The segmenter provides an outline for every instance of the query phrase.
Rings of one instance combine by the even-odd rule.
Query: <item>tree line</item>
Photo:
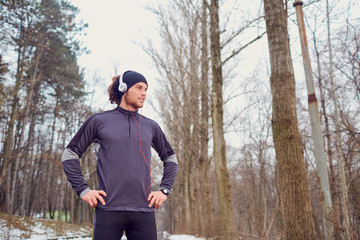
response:
[[[156,6],[152,10],[158,17],[162,42],[161,49],[156,49],[150,40],[144,48],[152,58],[161,76],[161,87],[158,91],[160,113],[167,123],[166,128],[177,150],[180,172],[175,185],[168,218],[173,231],[197,234],[208,237],[218,236],[222,239],[300,239],[356,239],[359,235],[359,191],[355,189],[359,179],[359,150],[358,145],[359,135],[357,119],[359,113],[358,82],[359,47],[357,15],[350,10],[358,4],[351,1],[333,2],[308,1],[304,3],[305,26],[308,33],[316,93],[308,96],[295,80],[296,68],[302,67],[300,46],[294,4],[300,1],[260,1],[252,6],[245,6],[246,2],[208,1],[173,2]],[[314,146],[307,103],[314,102],[317,96],[319,107],[318,114],[321,120],[321,136],[326,154],[325,170],[329,177],[331,209],[324,207],[324,189],[320,181]],[[253,71],[243,78],[241,71],[247,71],[249,56],[241,56],[251,47],[258,47],[267,43],[269,58],[263,57]],[[330,48],[333,53],[332,62],[328,61]]]
[[[158,211],[159,227],[170,232],[195,234],[210,238],[229,239],[353,239],[360,237],[359,144],[359,117],[360,71],[358,30],[360,26],[358,16],[352,10],[360,4],[353,1],[308,1],[303,7],[319,110],[331,198],[331,209],[323,209],[324,190],[320,182],[308,109],[308,98],[295,67],[301,64],[297,27],[294,2],[264,0],[246,6],[240,1],[199,0],[158,2],[148,9],[157,16],[161,50],[150,39],[141,46],[148,53],[160,75],[156,94],[160,119],[167,123],[164,129],[175,150],[179,163],[179,172],[169,199],[162,210]],[[79,127],[95,110],[86,104],[85,77],[77,62],[77,56],[85,51],[76,36],[84,31],[86,24],[74,22],[78,9],[66,1],[5,1],[1,3],[0,108],[1,113],[0,208],[4,213],[57,219],[77,223],[93,221],[93,211],[75,195],[62,171],[61,155],[66,143]],[[84,175],[90,187],[97,188],[96,161],[91,148],[84,155],[81,162]],[[250,73],[245,54],[249,49],[265,46],[266,52]],[[161,163],[153,159],[153,175],[161,175]]]
[[[82,50],[81,43],[74,37],[85,28],[86,24],[76,24],[74,20],[78,9],[66,1],[25,1],[1,1],[1,67],[1,100],[0,104],[1,114],[1,142],[0,179],[1,192],[0,202],[1,210],[6,213],[32,216],[36,215],[53,217],[56,211],[70,214],[70,206],[76,206],[70,201],[78,201],[65,196],[72,196],[69,187],[65,182],[60,159],[61,151],[64,147],[69,134],[73,133],[83,119],[88,116],[91,110],[84,103],[85,96],[83,74],[77,63],[77,56]]]

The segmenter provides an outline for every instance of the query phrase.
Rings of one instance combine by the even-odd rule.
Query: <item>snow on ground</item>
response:
[[[185,235],[184,234],[180,235],[173,235],[169,237],[169,240],[205,240],[205,238],[200,238],[193,236],[189,235]]]
[[[13,216],[0,213],[0,240],[64,240],[68,239],[79,240],[91,240],[92,226],[90,225],[80,225],[70,224],[55,220],[48,220],[24,217]],[[206,240],[203,238],[199,238],[194,236],[182,234],[180,235],[171,235],[163,231],[159,236],[159,240]],[[126,240],[125,236],[120,240]]]
[[[14,216],[0,213],[0,240],[19,240],[25,239],[32,240],[67,239],[75,235],[77,240],[91,240],[91,225],[78,225],[65,223],[61,221],[53,220],[38,219],[34,218],[26,217]]]

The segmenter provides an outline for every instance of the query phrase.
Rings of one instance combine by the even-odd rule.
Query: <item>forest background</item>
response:
[[[359,112],[360,98],[360,39],[360,2],[353,0],[329,1],[304,1],[303,9],[307,36],[322,132],[320,137],[326,162],[327,180],[321,179],[309,108],[308,96],[299,37],[297,17],[293,3],[299,1],[211,1],[160,1],[144,5],[145,9],[155,17],[157,24],[152,26],[156,31],[134,40],[135,45],[151,59],[144,75],[151,80],[148,102],[142,113],[158,121],[176,150],[179,163],[179,172],[170,198],[157,214],[159,229],[171,232],[195,234],[206,237],[258,239],[358,239],[360,235],[360,156]],[[93,222],[93,211],[75,195],[62,170],[61,155],[64,147],[84,121],[92,114],[105,109],[106,91],[112,75],[133,65],[112,59],[112,73],[97,72],[79,65],[78,59],[92,52],[82,40],[89,26],[75,17],[80,13],[75,2],[49,0],[45,1],[22,1],[1,0],[0,5],[0,123],[1,127],[0,192],[0,210],[6,214],[56,219],[73,223]],[[90,187],[97,188],[95,157],[91,148],[82,157],[82,170]],[[161,179],[162,165],[154,153],[152,168],[155,190]],[[114,29],[110,36],[121,38],[124,32]]]

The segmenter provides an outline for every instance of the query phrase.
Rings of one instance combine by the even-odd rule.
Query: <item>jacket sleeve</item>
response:
[[[155,135],[153,139],[153,147],[157,152],[160,158],[163,163],[164,168],[163,169],[163,175],[162,180],[160,185],[160,189],[167,188],[165,189],[171,190],[177,173],[178,168],[177,159],[175,154],[172,148],[168,142],[163,132],[160,127],[156,123],[155,130]]]
[[[64,171],[75,192],[80,198],[90,190],[83,176],[80,163],[80,159],[82,155],[86,150],[91,143],[96,139],[96,132],[97,127],[96,124],[96,120],[94,116],[92,116],[83,124],[79,130],[72,139],[65,149],[62,155],[62,163]]]

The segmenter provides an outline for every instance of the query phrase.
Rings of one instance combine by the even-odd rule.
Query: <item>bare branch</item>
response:
[[[222,62],[223,65],[232,58],[234,57],[247,47],[258,40],[262,38],[266,33],[266,31],[264,32],[246,44],[238,49],[239,50],[234,50],[230,56],[229,56],[223,61]]]

